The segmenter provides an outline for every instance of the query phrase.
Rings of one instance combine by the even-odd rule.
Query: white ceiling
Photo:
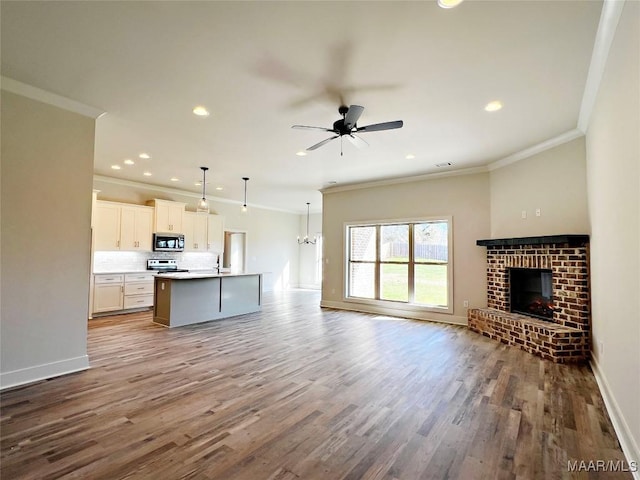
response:
[[[314,212],[320,209],[322,188],[335,181],[339,185],[483,166],[576,128],[602,4],[596,1],[467,1],[454,9],[440,9],[434,0],[418,2],[258,2],[238,1],[216,2],[1,2],[2,75],[108,112],[96,122],[95,174],[198,192],[202,166],[209,166],[208,195],[242,201],[244,176],[248,176],[248,203],[304,213],[309,200]],[[366,107],[358,126],[402,119],[403,129],[362,134],[371,146],[361,151],[345,140],[341,157],[339,138],[302,158],[295,154],[331,135],[318,131],[292,130],[294,124],[330,127],[339,116],[340,95],[346,103]],[[505,105],[499,113],[484,112],[485,103],[498,99]],[[199,103],[211,109],[206,120],[192,115],[192,108]],[[138,159],[139,152],[150,152],[151,160]],[[137,161],[135,166],[122,165],[126,157]],[[436,168],[442,162],[453,162],[453,167]],[[123,166],[118,172],[109,168],[115,163]],[[154,176],[144,177],[142,171],[150,170]]]

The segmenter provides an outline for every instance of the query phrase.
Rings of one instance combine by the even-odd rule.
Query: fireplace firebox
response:
[[[510,311],[514,313],[519,313],[531,316],[545,320],[553,320],[553,313],[555,308],[553,304],[552,293],[553,288],[552,277],[552,271],[545,269],[521,268],[509,268],[510,288]]]

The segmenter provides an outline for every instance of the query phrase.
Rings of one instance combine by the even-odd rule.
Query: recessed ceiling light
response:
[[[204,117],[208,117],[210,114],[208,110],[203,106],[199,105],[193,108],[193,113],[198,116]]]
[[[442,163],[436,164],[435,166],[440,168],[441,167],[453,166],[452,165],[454,164],[451,162],[444,162]]]
[[[133,165],[136,163],[133,160],[129,159],[125,159],[124,162],[124,164],[129,165]]]
[[[178,178],[174,177],[173,176],[170,180],[173,182],[178,182],[179,180]]]
[[[121,166],[119,165],[112,165],[111,168],[115,170],[120,170],[121,168]]]
[[[142,174],[145,176],[152,176],[152,173],[147,171],[146,171]]]
[[[415,159],[415,155],[413,154],[407,154],[405,158],[410,160],[411,159]]]
[[[195,182],[194,181],[194,185],[196,186],[200,186],[203,184],[199,181]]]
[[[139,154],[139,158],[146,159],[150,159],[151,157],[150,155],[144,152]]]
[[[497,111],[501,109],[503,105],[500,101],[496,100],[497,101],[492,101],[490,102],[484,107],[485,111],[489,112],[493,112]]]
[[[453,8],[457,6],[463,2],[463,0],[438,0],[437,3],[441,8],[448,9]]]
[[[221,186],[217,186],[215,189],[219,191],[223,190],[223,187]]]
[[[328,184],[331,185],[337,184],[337,181],[329,181]]]
[[[295,154],[298,156],[305,156],[308,154],[304,151],[299,151]]]

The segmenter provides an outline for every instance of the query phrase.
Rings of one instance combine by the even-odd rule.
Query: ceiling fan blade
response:
[[[339,137],[339,135],[334,135],[336,136],[331,137],[320,142],[307,148],[307,149],[305,150],[310,151],[314,150],[322,146],[332,140]]]
[[[351,105],[346,113],[344,121],[344,125],[350,129],[354,127],[361,115],[364,109],[364,107],[357,105]]]
[[[369,125],[357,128],[356,132],[361,133],[376,131],[387,130],[400,128],[404,125],[402,120],[397,121],[387,122],[376,124]]]
[[[348,138],[354,146],[358,147],[359,148],[364,148],[369,146],[369,144],[363,139],[355,135],[349,133]]]
[[[309,129],[320,130],[330,132],[334,132],[332,131],[334,130],[323,127],[310,126],[298,125],[294,125],[290,128],[297,129]]]

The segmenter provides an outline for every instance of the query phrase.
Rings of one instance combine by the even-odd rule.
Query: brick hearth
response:
[[[590,310],[588,256],[588,237],[584,235],[563,235],[561,236],[517,238],[508,239],[480,240],[476,244],[487,247],[487,282],[488,288],[487,309],[470,309],[468,313],[469,328],[474,331],[556,362],[567,362],[584,361],[590,357]],[[552,320],[548,321],[510,312],[509,286],[509,268],[524,268],[547,269],[552,271],[552,300],[555,307]]]

